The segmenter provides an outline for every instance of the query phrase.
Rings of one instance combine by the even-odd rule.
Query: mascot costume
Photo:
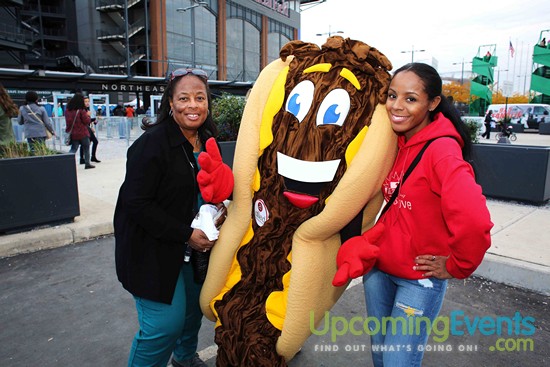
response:
[[[331,285],[336,271],[336,256],[343,241],[372,227],[383,201],[381,185],[395,158],[397,144],[384,105],[390,80],[391,63],[381,52],[362,42],[336,36],[328,38],[323,47],[294,40],[281,48],[280,57],[262,70],[247,100],[237,140],[233,166],[234,184],[233,199],[218,240],[212,251],[207,277],[201,293],[201,307],[206,317],[216,322],[215,341],[218,345],[217,366],[286,366],[311,334],[310,316],[316,325],[333,306],[346,288]]]

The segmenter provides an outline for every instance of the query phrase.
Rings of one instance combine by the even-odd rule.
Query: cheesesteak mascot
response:
[[[332,307],[346,288],[334,287],[331,282],[336,272],[336,257],[340,244],[347,238],[360,234],[372,226],[382,203],[381,185],[394,160],[397,144],[384,106],[390,79],[391,64],[384,54],[362,42],[336,36],[328,38],[323,47],[294,40],[281,48],[280,57],[262,70],[247,100],[237,140],[233,168],[235,183],[229,214],[211,255],[207,278],[201,293],[201,307],[206,317],[216,322],[215,341],[218,345],[217,366],[286,366],[311,334],[310,317],[316,325]]]

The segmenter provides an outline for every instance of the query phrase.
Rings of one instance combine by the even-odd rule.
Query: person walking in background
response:
[[[57,110],[57,117],[62,117],[64,113],[62,104],[59,101],[56,108]],[[56,115],[52,109],[52,117],[56,117]]]
[[[0,84],[0,146],[15,142],[15,138],[11,118],[18,116],[19,110],[17,106],[13,101],[1,83]]]
[[[485,137],[487,138],[485,139],[490,139],[490,134],[493,123],[492,112],[492,110],[488,110],[484,120],[485,130],[483,134],[480,136]]]
[[[20,107],[19,112],[19,117],[18,121],[19,125],[24,125],[24,135],[27,140],[31,154],[34,154],[37,144],[44,144],[48,136],[48,133],[54,136],[55,134],[54,130],[47,112],[45,108],[37,104],[38,100],[38,94],[33,91],[28,91],[25,96],[25,104]]]
[[[211,137],[216,137],[217,130],[210,114],[211,98],[207,82],[207,73],[199,69],[178,69],[172,73],[162,98],[159,117],[156,123],[144,123],[145,132],[128,148],[125,180],[120,189],[114,215],[115,257],[117,275],[124,288],[134,296],[140,328],[134,338],[127,366],[166,366],[173,353],[172,366],[207,366],[197,355],[198,334],[203,316],[199,304],[199,296],[202,285],[195,277],[194,261],[213,247],[215,241],[210,241],[203,231],[190,227],[193,219],[203,201],[197,181],[199,170],[196,159]]]
[[[65,116],[66,124],[66,132],[71,132],[71,147],[70,152],[75,154],[79,147],[84,151],[84,159],[85,169],[95,168],[95,166],[90,163],[90,136],[88,128],[90,124],[90,117],[86,108],[84,100],[84,96],[80,93],[75,93],[73,97],[68,102],[66,106]]]
[[[134,116],[134,109],[132,105],[128,105],[125,110],[126,112],[125,116],[128,118],[133,118]]]
[[[375,367],[390,366],[420,366],[431,327],[441,308],[447,287],[447,280],[453,278],[462,279],[471,275],[479,265],[491,243],[490,231],[493,225],[481,188],[475,181],[474,172],[468,161],[471,147],[470,138],[459,115],[442,94],[442,80],[434,68],[424,63],[410,63],[395,71],[390,84],[386,106],[393,130],[398,136],[398,155],[382,187],[388,205],[384,208],[376,225],[361,236],[352,237],[340,247],[337,259],[338,270],[335,279],[336,283],[344,283],[350,278],[365,274],[363,280],[368,317],[379,322],[377,330],[388,330],[371,334],[372,356]],[[416,325],[414,330],[391,327],[395,320],[405,318],[408,325]],[[373,331],[372,321],[369,326]]]
[[[96,112],[93,106],[94,105],[90,106],[90,101],[89,97],[85,97],[84,100],[88,115],[90,116],[90,125],[88,125],[88,130],[90,138],[91,146],[91,162],[100,163],[96,156],[98,141],[97,137],[95,133],[95,127],[97,124]],[[85,164],[85,159],[84,157],[85,153],[81,146],[80,153],[80,164]]]
[[[122,105],[117,105],[113,110],[113,115],[116,116],[120,117],[125,116],[125,110]]]

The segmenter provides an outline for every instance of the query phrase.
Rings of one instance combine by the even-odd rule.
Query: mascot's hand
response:
[[[384,230],[384,224],[380,223],[375,226],[361,235],[353,237],[346,241],[340,248],[337,255],[337,265],[338,269],[333,279],[332,284],[337,287],[345,285],[349,279],[356,278],[365,274],[372,269],[379,255],[380,248],[376,245]]]
[[[206,151],[199,154],[198,161],[201,168],[197,176],[197,180],[201,194],[205,202],[216,203],[224,202],[230,196],[233,190],[234,180],[231,168],[227,165],[223,163],[222,158],[215,139],[210,137],[206,142]]]

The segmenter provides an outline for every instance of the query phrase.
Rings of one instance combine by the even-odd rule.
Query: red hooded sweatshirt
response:
[[[386,230],[379,242],[381,251],[376,267],[385,272],[405,279],[422,279],[423,271],[413,270],[416,255],[449,256],[446,264],[447,270],[453,277],[460,279],[468,277],[478,267],[491,243],[490,231],[493,225],[481,188],[475,181],[473,169],[462,157],[461,148],[464,142],[450,121],[439,112],[433,122],[418,132],[408,141],[401,135],[398,141],[399,151],[394,165],[383,185],[383,190],[386,200],[390,199],[392,193],[411,163],[427,141],[439,137],[427,148],[418,164],[402,186],[396,199],[393,204],[380,220],[385,224]]]

